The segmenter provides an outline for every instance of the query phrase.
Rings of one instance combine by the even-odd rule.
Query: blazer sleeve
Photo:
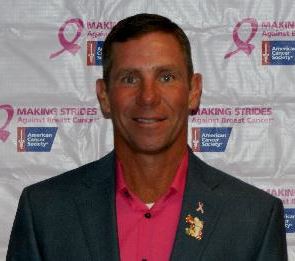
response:
[[[288,261],[287,252],[286,239],[284,219],[284,209],[281,200],[277,199],[274,204],[269,220],[267,228],[265,232],[263,241],[261,245],[257,260],[258,261]]]
[[[20,198],[19,203],[10,238],[6,260],[9,261],[41,261],[42,259],[39,251],[34,229],[34,225],[31,206],[30,207],[30,202],[28,193],[25,188]]]

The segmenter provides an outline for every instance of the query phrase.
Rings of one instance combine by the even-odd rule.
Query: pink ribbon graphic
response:
[[[233,32],[233,40],[236,45],[238,48],[234,51],[227,53],[224,58],[226,59],[230,57],[240,51],[242,51],[246,53],[248,55],[250,55],[255,46],[249,43],[253,39],[257,32],[258,28],[258,24],[256,19],[252,18],[246,18],[244,19],[238,23],[236,25]],[[252,31],[246,41],[242,41],[239,36],[238,32],[242,24],[244,24],[245,23],[249,23],[251,26]]]
[[[64,48],[61,50],[51,54],[49,58],[51,59],[54,58],[62,53],[67,50],[68,51],[72,54],[74,55],[78,52],[81,47],[77,44],[75,43],[78,39],[81,36],[84,25],[82,20],[78,18],[74,18],[66,21],[59,30],[58,35],[59,41],[60,43]],[[64,32],[65,28],[70,24],[75,24],[77,27],[77,31],[75,36],[72,41],[68,41],[65,37]]]
[[[10,132],[4,129],[9,125],[9,124],[13,117],[14,111],[12,107],[13,106],[7,105],[0,105],[0,110],[2,109],[6,111],[7,113],[7,118],[3,126],[1,127],[0,128],[0,141],[1,139],[4,143],[6,141],[10,134]]]

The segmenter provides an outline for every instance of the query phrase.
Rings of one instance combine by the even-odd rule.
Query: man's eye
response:
[[[160,79],[161,82],[169,82],[175,79],[175,76],[172,74],[165,74],[161,76]]]
[[[132,75],[127,75],[123,77],[122,78],[122,82],[126,84],[133,84],[137,83],[137,77],[136,77]]]

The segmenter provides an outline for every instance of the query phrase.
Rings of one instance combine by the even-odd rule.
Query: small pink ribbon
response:
[[[12,107],[13,106],[7,105],[0,105],[0,110],[2,109],[6,111],[7,113],[7,118],[3,126],[1,127],[0,128],[0,141],[1,139],[4,143],[6,141],[10,134],[10,132],[4,129],[9,125],[9,124],[13,117],[14,111]]]
[[[75,43],[79,38],[81,36],[84,25],[82,20],[78,18],[74,18],[66,21],[59,30],[58,35],[59,41],[60,43],[64,48],[61,50],[51,54],[49,58],[51,59],[54,58],[62,53],[67,50],[68,51],[72,54],[74,55],[78,52],[81,47],[77,44]],[[64,31],[67,25],[69,25],[70,24],[75,24],[77,27],[77,31],[75,36],[72,41],[69,41],[65,38]]]
[[[256,19],[252,18],[245,18],[236,25],[233,32],[233,40],[236,45],[238,48],[234,51],[227,53],[224,58],[226,59],[230,57],[240,51],[242,51],[246,53],[248,55],[250,55],[255,46],[249,43],[253,39],[257,32],[258,28],[258,24]],[[252,31],[246,41],[242,41],[239,36],[238,31],[243,23],[249,23],[251,26]]]

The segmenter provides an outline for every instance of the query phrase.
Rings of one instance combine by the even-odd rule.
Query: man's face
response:
[[[115,148],[121,148],[128,147],[135,152],[153,154],[172,147],[185,146],[187,141],[187,121],[189,110],[195,108],[199,103],[201,91],[200,75],[195,74],[189,79],[184,55],[179,44],[174,36],[170,34],[159,32],[154,32],[128,41],[123,43],[114,43],[112,49],[113,53],[112,55],[113,59],[108,88],[107,91],[105,84],[102,80],[98,81],[97,90],[102,109],[105,113],[110,114],[113,121]]]

